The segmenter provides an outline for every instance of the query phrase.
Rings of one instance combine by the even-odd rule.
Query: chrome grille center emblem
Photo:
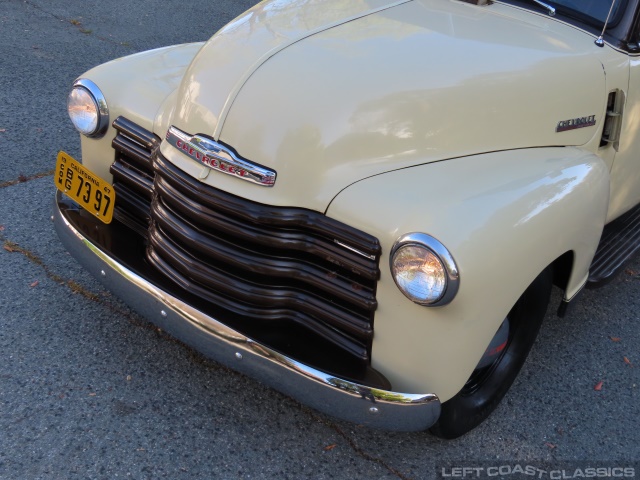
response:
[[[275,184],[276,176],[275,171],[240,158],[232,151],[223,145],[211,139],[201,135],[192,136],[176,128],[171,126],[166,135],[166,140],[173,146],[191,158],[214,170],[260,185],[270,187]]]

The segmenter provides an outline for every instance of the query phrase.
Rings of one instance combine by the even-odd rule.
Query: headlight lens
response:
[[[459,279],[457,267],[452,257],[448,251],[441,243],[431,236],[420,233],[411,233],[400,238],[393,247],[391,255],[391,271],[395,282],[402,293],[414,302],[423,305],[432,306],[443,305],[450,302],[458,291]]]
[[[393,265],[393,274],[396,282],[401,291],[414,302],[421,303],[433,303],[442,297],[447,285],[444,267],[438,258],[429,250],[420,246],[409,245],[399,249],[394,256]]]
[[[75,83],[68,97],[67,104],[69,115],[76,129],[81,133],[90,137],[99,137],[107,130],[109,116],[106,101],[102,93],[96,84],[86,79],[79,79]]]
[[[67,104],[70,117],[77,130],[86,135],[91,135],[96,131],[98,124],[98,107],[94,99],[88,91],[81,87],[74,87],[69,95]]]

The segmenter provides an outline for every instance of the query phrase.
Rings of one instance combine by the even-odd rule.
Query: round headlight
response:
[[[105,98],[96,84],[89,80],[85,79],[79,79],[75,83],[68,97],[67,104],[69,115],[76,129],[81,133],[89,137],[98,137],[104,134],[107,128],[109,119],[108,110]]]
[[[458,290],[459,280],[457,267],[452,257],[446,248],[436,239],[428,235],[420,233],[412,233],[402,236],[395,244],[391,253],[391,271],[395,282],[402,293],[414,302],[421,305],[434,306],[447,304],[453,299]]]

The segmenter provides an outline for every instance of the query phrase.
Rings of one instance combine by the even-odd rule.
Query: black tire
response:
[[[507,343],[497,358],[488,366],[475,370],[461,391],[452,398],[442,404],[442,410],[438,422],[430,429],[431,433],[441,438],[450,439],[456,438],[470,431],[486,419],[498,405],[512,384],[524,363],[537,335],[547,310],[552,286],[552,268],[547,268],[532,282],[508,314],[509,330]]]

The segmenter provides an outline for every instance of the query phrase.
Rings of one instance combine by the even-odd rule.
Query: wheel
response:
[[[441,414],[437,422],[431,429],[431,433],[441,438],[452,439],[461,436],[474,428],[487,418],[497,406],[512,384],[525,361],[536,337],[545,315],[550,296],[552,284],[552,268],[547,268],[529,286],[511,310],[499,328],[478,365],[460,392],[452,398],[442,404]]]

